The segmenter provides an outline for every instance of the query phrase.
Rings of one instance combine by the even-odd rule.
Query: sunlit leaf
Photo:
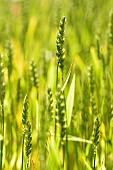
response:
[[[74,60],[71,65],[68,72],[65,80],[63,85],[62,90],[64,90],[68,83],[71,76],[71,74],[72,76],[75,69],[75,60]]]
[[[79,137],[68,135],[68,140],[71,141],[81,142],[86,143],[92,144],[93,142],[90,140],[84,139]]]
[[[67,126],[69,126],[71,121],[72,112],[74,101],[74,96],[75,82],[75,72],[73,76],[73,77],[69,90],[67,97],[66,104],[67,120]]]
[[[87,168],[87,170],[92,170],[91,166],[89,164],[85,159],[83,156],[83,160]]]

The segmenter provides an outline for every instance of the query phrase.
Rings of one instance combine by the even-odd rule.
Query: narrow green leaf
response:
[[[75,61],[74,59],[69,69],[65,80],[62,88],[62,90],[63,92],[68,83],[70,79],[71,75],[73,75],[73,74],[75,70]]]
[[[52,169],[50,168],[57,170],[58,169],[62,170],[62,161],[61,163],[62,158],[60,154],[59,155],[58,147],[55,141],[51,139],[50,143],[49,144],[49,149],[51,154],[48,155],[47,160],[47,165],[46,163],[47,169]]]
[[[52,58],[49,65],[47,73],[47,83],[49,88],[50,86],[53,90],[56,85],[55,82],[56,78],[55,73],[54,75],[56,67],[55,66],[55,62],[54,58]]]
[[[68,135],[68,140],[71,141],[81,142],[86,143],[92,144],[93,142],[90,140],[84,139],[79,137]]]
[[[74,73],[71,84],[69,90],[66,101],[66,105],[67,119],[67,126],[69,126],[71,121],[72,112],[74,101],[74,96],[75,82],[75,73]]]
[[[87,168],[87,170],[92,170],[91,166],[89,164],[85,159],[83,156],[84,165],[85,164]]]

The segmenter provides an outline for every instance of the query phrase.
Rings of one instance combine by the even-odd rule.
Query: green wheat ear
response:
[[[66,109],[65,102],[64,91],[63,93],[62,89],[60,85],[58,85],[57,90],[57,109],[58,117],[58,121],[61,127],[61,143],[64,144],[64,140],[66,136]]]
[[[95,82],[94,71],[92,65],[88,67],[88,74],[89,78],[90,90],[93,95],[95,88]]]
[[[20,100],[22,96],[22,94],[21,83],[21,79],[19,78],[18,77],[17,85],[17,89],[16,100],[18,104]]]
[[[110,15],[110,19],[108,27],[108,45],[113,46],[113,11],[111,11]]]
[[[56,44],[57,48],[56,53],[58,64],[58,65],[61,69],[62,70],[63,70],[64,64],[64,57],[65,59],[64,55],[65,51],[64,47],[65,37],[64,39],[65,33],[65,24],[66,20],[65,16],[63,16],[60,21],[59,28],[58,30]]]
[[[108,25],[108,29],[107,42],[107,55],[106,64],[109,64],[110,60],[111,51],[113,48],[113,9],[110,14],[110,20]]]
[[[61,14],[62,8],[62,4],[60,0],[56,0],[58,1],[53,1],[53,7],[52,20],[53,25],[58,28],[59,26],[59,22]]]
[[[52,92],[50,87],[48,87],[48,113],[49,125],[50,123],[49,127],[50,128],[52,121],[54,117],[53,103]],[[49,129],[49,130],[50,130],[51,129]]]
[[[4,55],[0,54],[0,101],[3,101],[5,96],[5,89],[4,76],[4,71],[3,64],[2,60],[3,56]]]
[[[87,81],[86,79],[83,83],[83,89],[82,104],[82,111],[81,109],[82,113],[81,111],[82,121],[82,129],[86,132],[87,123],[89,119],[89,113],[90,99],[89,86]]]
[[[8,78],[10,78],[12,72],[13,66],[13,47],[11,43],[11,40],[9,39],[8,38],[5,42],[5,46],[4,44],[5,48],[6,54],[8,58],[7,66],[8,70]]]
[[[27,168],[31,167],[30,166],[30,157],[32,149],[32,138],[31,125],[30,121],[27,121],[26,125],[25,138],[25,151],[27,159]]]
[[[2,134],[4,139],[4,103],[5,91],[4,76],[4,72],[2,58],[3,57],[0,53],[0,100],[1,104],[0,102],[1,106],[1,110],[2,114],[1,113],[2,117],[1,115],[2,120],[2,124],[1,122],[2,126]],[[3,150],[4,142],[2,139],[1,143],[1,147],[0,151],[1,149],[0,158],[0,169],[2,169],[2,166],[4,153]]]
[[[36,65],[33,59],[30,63],[30,75],[31,85],[29,86],[33,86],[37,88],[37,90],[39,86],[38,75]]]
[[[100,48],[100,38],[97,34],[96,39],[96,50],[98,58],[99,59],[101,59]]]
[[[94,121],[93,134],[93,141],[94,149],[94,153],[95,155],[97,151],[97,147],[99,143],[100,129],[100,121],[97,115],[95,122]]]
[[[21,9],[22,14],[21,12],[22,16],[21,15],[22,19],[22,26],[21,39],[20,39],[22,44],[22,48],[24,48],[26,35],[28,27],[29,22],[30,10],[30,0],[22,0],[21,3],[21,7],[22,11]]]
[[[94,152],[94,170],[95,170],[96,165],[95,167],[96,158],[97,148],[97,147],[99,143],[100,129],[100,121],[97,115],[95,122],[94,121],[93,134],[93,138]]]
[[[28,116],[28,99],[27,94],[24,99],[23,108],[22,114],[22,118],[23,130],[23,134],[25,134],[25,127],[27,122]]]
[[[90,90],[90,100],[92,112],[93,115],[97,115],[97,108],[96,101],[94,93],[95,89],[95,80],[94,71],[92,66],[89,66],[88,71],[89,80]]]

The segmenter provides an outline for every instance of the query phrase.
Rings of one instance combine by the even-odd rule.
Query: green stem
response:
[[[63,151],[63,167],[64,167],[65,155],[65,145],[64,143],[62,147]]]
[[[95,170],[95,166],[96,160],[96,154],[94,154],[94,170]]]
[[[22,145],[22,170],[23,170],[24,166],[24,137],[25,135],[23,133]]]
[[[62,75],[62,86],[64,81],[63,77],[63,74],[64,72],[62,67],[61,71]]]
[[[2,170],[3,158],[3,152],[4,138],[4,104],[3,100],[1,100],[1,104],[2,110],[1,108],[2,112],[2,132],[3,140],[1,142],[1,160],[0,169]]]
[[[67,135],[68,133],[66,128],[66,145],[65,143],[66,147],[65,146],[66,150],[66,165],[67,163],[66,167],[67,165],[67,170],[69,170],[69,160],[68,147],[68,136]]]

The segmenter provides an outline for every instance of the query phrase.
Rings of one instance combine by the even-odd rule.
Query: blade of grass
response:
[[[74,104],[74,96],[75,82],[75,73],[74,73],[71,84],[69,90],[66,101],[66,105],[67,119],[67,125],[69,128],[70,124],[72,115],[73,106]]]

